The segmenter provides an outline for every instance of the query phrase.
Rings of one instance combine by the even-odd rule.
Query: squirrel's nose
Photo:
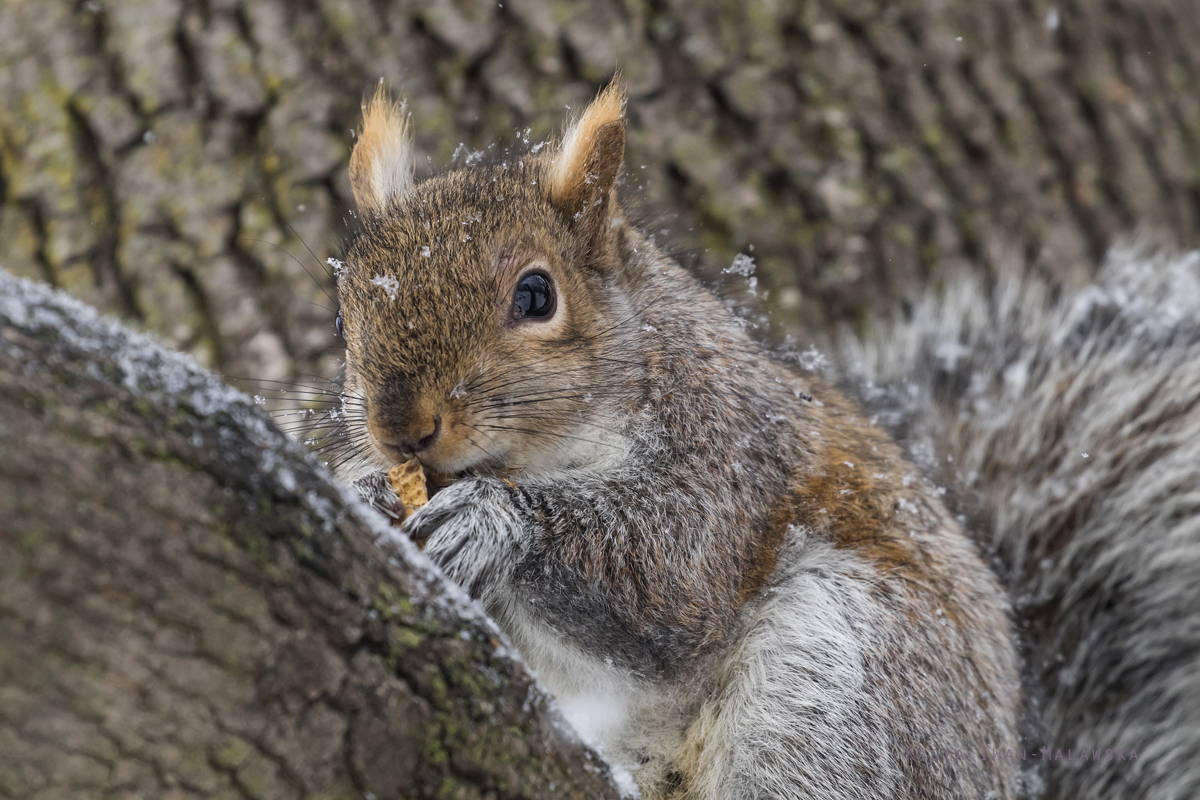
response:
[[[377,425],[374,421],[369,421],[369,426],[377,441],[386,447],[400,451],[411,456],[416,455],[430,448],[439,438],[442,429],[441,416],[437,415],[418,422],[407,428],[390,428]]]

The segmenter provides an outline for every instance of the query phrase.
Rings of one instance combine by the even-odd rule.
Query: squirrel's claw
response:
[[[393,527],[398,526],[406,517],[406,508],[389,483],[385,472],[374,472],[352,481],[352,486],[361,500],[386,517]]]

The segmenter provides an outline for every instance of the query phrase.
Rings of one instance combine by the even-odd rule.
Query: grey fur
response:
[[[935,479],[958,489],[955,504],[988,552],[1015,600],[1030,697],[1025,746],[1061,749],[1064,760],[1041,761],[1027,794],[1056,798],[1188,798],[1200,795],[1200,252],[1173,257],[1134,246],[1113,250],[1095,285],[1056,299],[1041,283],[1006,280],[990,293],[969,280],[953,285],[941,299],[927,298],[908,322],[882,332],[868,344],[851,340],[843,350],[843,364],[866,379],[863,391]],[[1099,750],[1102,760],[1066,760],[1069,748]]]
[[[614,84],[571,126],[558,148],[489,167],[471,167],[417,184],[363,215],[361,231],[348,248],[338,287],[347,344],[346,391],[335,421],[347,478],[417,456],[434,477],[454,480],[403,524],[437,564],[483,602],[567,712],[615,763],[630,767],[646,800],[749,800],[753,798],[1013,798],[1018,766],[985,753],[1015,748],[1020,693],[1006,595],[930,484],[860,409],[820,375],[793,373],[750,337],[717,299],[629,222],[614,188],[623,150],[623,92]],[[554,311],[527,317],[515,300],[519,277],[536,273],[556,284]]]
[[[602,457],[610,448],[578,445],[571,457],[503,473],[464,475],[404,524],[441,568],[480,598],[569,713],[618,765],[630,766],[645,798],[951,798],[1015,796],[1016,767],[981,758],[987,748],[1015,746],[1017,681],[1003,594],[926,481],[822,379],[790,375],[746,335],[706,292],[640,234],[628,231],[617,288],[632,313],[618,318],[601,340],[621,362],[623,393],[595,398],[581,427],[602,415],[619,457]],[[758,548],[770,547],[773,568],[761,587],[752,582]],[[859,520],[849,510],[860,474],[869,519]],[[962,755],[954,764],[919,759],[925,749]]]

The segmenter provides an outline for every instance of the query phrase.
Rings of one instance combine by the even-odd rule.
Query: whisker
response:
[[[568,434],[508,426],[501,426],[487,425],[483,428],[490,430],[502,430],[529,434],[537,436],[544,436],[548,435],[563,438],[609,447],[617,447],[611,442],[604,442]]]
[[[537,395],[548,395],[556,393],[573,392],[580,392],[605,395],[615,395],[619,393],[608,383],[581,382],[552,388],[540,387],[519,386],[510,391],[505,391],[506,385],[497,386],[485,393],[478,393],[472,402],[481,402],[485,400],[502,398],[511,399],[520,399]],[[522,384],[520,380],[512,380],[509,384]]]
[[[323,445],[318,445],[316,452],[321,455],[331,458],[337,458],[352,455],[357,455],[365,457],[366,448],[363,442],[357,441],[341,441]]]
[[[565,423],[570,422],[577,422],[577,419],[568,419],[562,418],[549,420],[541,415],[531,414],[518,417],[511,417],[507,416],[499,418],[490,417],[480,420],[481,423],[491,424],[497,422],[502,423],[510,420],[517,421],[545,421]],[[619,436],[623,436],[623,430],[621,429],[598,424],[594,420],[589,420],[586,424],[587,428]],[[554,432],[546,431],[547,435]]]
[[[299,265],[309,276],[330,301],[336,305],[338,301],[331,295],[305,265],[285,248],[272,242],[266,240],[246,237],[245,241],[261,243],[274,247],[285,254]],[[316,262],[320,262],[302,239],[299,239]],[[281,218],[285,225],[295,234],[294,228],[291,225]],[[326,270],[327,277],[334,277]]]
[[[263,396],[273,400],[285,400],[294,399],[308,403],[340,403],[345,402],[341,395],[329,392],[302,390],[276,390],[268,389],[264,392],[268,392],[272,394]]]
[[[364,462],[368,461],[360,449],[356,451],[330,460],[327,465],[331,471],[335,471],[341,467],[357,459]]]
[[[556,401],[581,399],[586,401],[587,395],[592,394],[593,399],[597,396],[589,392],[582,394],[564,395],[549,397],[537,397],[525,399],[515,400],[496,401],[488,404],[481,405],[474,409],[481,412],[514,407],[531,405]]]
[[[481,445],[474,441],[473,437],[467,436],[464,440],[477,448],[490,460],[494,460],[496,459],[495,455]],[[464,426],[473,430],[482,435],[484,433],[480,429],[473,425],[467,423],[463,423]]]
[[[337,276],[328,268],[326,264],[319,259],[291,224],[285,219],[280,220],[286,225],[288,229],[302,244],[317,264],[321,266],[328,278],[336,284]]]

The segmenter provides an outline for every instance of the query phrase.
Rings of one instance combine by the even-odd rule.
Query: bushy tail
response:
[[[989,290],[967,280],[917,307],[911,321],[884,331],[874,341],[846,343],[842,363],[864,381],[863,392],[884,422],[893,428],[931,475],[950,490],[953,502],[1011,590],[1030,694],[1030,746],[1062,749],[1063,759],[1042,763],[1028,788],[1031,798],[1180,798],[1200,796],[1200,252],[1179,256],[1153,255],[1136,246],[1112,251],[1095,286],[1059,297],[1038,283],[1009,281]],[[1090,760],[1067,761],[1069,749],[1077,759],[1085,747]]]

